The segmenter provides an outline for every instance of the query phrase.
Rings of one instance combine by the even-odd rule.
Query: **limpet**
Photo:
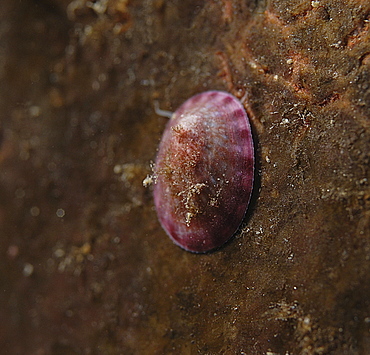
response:
[[[238,99],[228,93],[220,91],[209,91],[194,96],[181,105],[173,114],[164,131],[159,147],[154,168],[154,201],[159,220],[163,228],[173,241],[182,248],[190,252],[202,253],[218,248],[226,242],[234,235],[241,223],[248,207],[253,186],[254,172],[254,148],[249,120],[244,108]]]

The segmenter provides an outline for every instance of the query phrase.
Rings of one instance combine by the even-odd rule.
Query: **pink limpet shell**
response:
[[[156,179],[154,190],[154,200],[158,217],[163,228],[174,242],[187,251],[202,253],[218,248],[231,238],[240,226],[248,207],[253,186],[254,170],[254,148],[248,116],[239,100],[229,93],[218,91],[208,91],[192,97],[179,107],[167,124],[160,143],[155,165],[154,175]]]

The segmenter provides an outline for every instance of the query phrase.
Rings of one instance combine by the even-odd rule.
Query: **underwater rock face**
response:
[[[254,167],[254,150],[249,120],[241,103],[231,94],[218,91],[209,91],[197,95],[189,99],[174,113],[165,130],[160,144],[155,166],[155,177],[154,198],[159,220],[167,233],[175,243],[186,250],[194,252],[207,252],[220,246],[233,236],[245,215],[249,202],[253,185]]]
[[[4,88],[0,93],[2,143],[0,149],[0,320],[1,354],[141,354],[319,354],[342,355],[370,354],[370,84],[370,2],[363,0],[343,2],[333,0],[311,1],[296,0],[266,1],[159,1],[3,0],[0,15],[0,77]],[[142,186],[143,178],[149,173],[148,162],[154,160],[165,123],[153,113],[153,103],[158,99],[161,108],[173,111],[194,94],[215,88],[249,98],[245,106],[253,129],[255,169],[252,197],[247,213],[236,235],[216,252],[195,255],[173,245],[159,225],[150,190]]]

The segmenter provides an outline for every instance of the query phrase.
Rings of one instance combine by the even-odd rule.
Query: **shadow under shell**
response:
[[[254,168],[254,150],[249,119],[240,101],[229,93],[218,91],[209,91],[197,95],[186,101],[173,115],[166,127],[161,140],[156,160],[154,174],[156,178],[154,189],[154,200],[159,220],[163,228],[175,243],[187,251],[202,253],[219,247],[232,237],[242,222],[248,206],[253,186]]]

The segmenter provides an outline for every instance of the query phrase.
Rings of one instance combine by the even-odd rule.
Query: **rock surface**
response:
[[[276,1],[124,0],[27,0],[21,1],[3,0],[0,16],[0,315],[0,344],[4,354],[365,354],[370,353],[370,194],[369,179],[370,139],[370,2],[363,0]],[[155,214],[151,191],[141,185],[148,173],[167,119],[155,114],[156,101],[161,109],[173,111],[190,96],[206,90],[225,90],[243,99],[252,121],[257,161],[257,178],[250,211],[236,237],[217,252],[201,255],[188,253],[175,246],[162,230]]]

